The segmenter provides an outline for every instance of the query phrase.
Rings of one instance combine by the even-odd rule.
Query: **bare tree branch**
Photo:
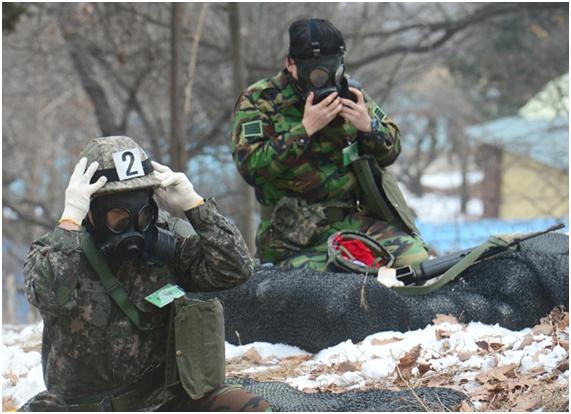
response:
[[[368,64],[379,59],[401,53],[424,53],[429,52],[443,45],[459,32],[471,26],[482,22],[492,18],[510,13],[519,13],[532,9],[536,9],[548,7],[557,7],[552,5],[508,3],[495,3],[486,5],[470,14],[456,21],[448,20],[435,23],[418,23],[405,26],[397,29],[386,31],[380,31],[367,34],[359,34],[360,37],[385,37],[414,30],[421,30],[425,32],[424,40],[439,32],[443,32],[437,39],[427,44],[403,45],[397,45],[380,51],[355,61],[351,62],[351,66],[355,68]]]
[[[59,22],[60,31],[68,47],[69,53],[79,79],[83,88],[93,103],[95,114],[100,130],[103,135],[117,135],[123,132],[116,124],[114,118],[113,111],[110,104],[104,89],[96,79],[90,63],[87,58],[84,51],[75,44],[73,33],[68,29],[67,24],[71,24],[60,19]]]
[[[48,230],[53,228],[54,222],[46,218],[39,217],[32,213],[24,211],[21,207],[17,202],[13,201],[7,196],[3,195],[2,198],[3,207],[7,207],[14,211],[18,216],[19,220],[28,223],[40,226],[43,228]]]
[[[204,26],[204,23],[208,9],[208,3],[203,3],[194,34],[190,56],[190,61],[188,67],[188,78],[185,90],[184,97],[183,114],[189,117],[192,92],[192,86],[194,79],[195,69],[197,60],[199,44],[201,39]]]

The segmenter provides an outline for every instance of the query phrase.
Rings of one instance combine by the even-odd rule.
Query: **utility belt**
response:
[[[160,369],[155,369],[154,371],[145,376],[135,384],[130,385],[105,392],[83,397],[75,398],[64,398],[70,411],[84,412],[93,411],[135,411],[146,398],[155,390],[164,384],[164,371]]]

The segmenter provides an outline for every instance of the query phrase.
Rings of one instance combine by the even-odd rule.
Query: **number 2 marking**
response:
[[[127,151],[122,154],[122,161],[127,161],[127,156],[129,159],[129,164],[125,173],[126,176],[130,176],[135,175],[140,173],[136,170],[131,172],[131,169],[135,161],[135,157],[133,153]]]

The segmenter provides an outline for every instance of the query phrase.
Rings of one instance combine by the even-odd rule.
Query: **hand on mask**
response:
[[[192,184],[185,174],[180,172],[176,173],[172,171],[169,167],[165,166],[154,161],[152,161],[156,177],[161,181],[160,188],[155,189],[155,194],[166,208],[176,215],[180,215],[184,212],[199,205],[203,202],[203,198],[195,191]]]
[[[357,97],[357,102],[351,101],[353,100],[341,98],[342,107],[340,114],[343,118],[349,121],[356,128],[360,131],[367,133],[371,132],[371,119],[364,101],[364,97],[362,92],[355,88],[349,86],[349,91]]]
[[[87,214],[89,210],[91,196],[98,190],[103,187],[107,181],[107,177],[100,177],[94,184],[89,184],[92,178],[99,165],[95,160],[86,170],[87,158],[83,157],[77,164],[70,178],[68,186],[65,192],[65,206],[60,221],[69,221],[79,226]]]
[[[339,114],[342,109],[341,100],[336,92],[330,95],[318,104],[313,105],[313,101],[315,95],[312,91],[308,96],[305,105],[302,123],[308,136],[312,136],[316,132],[322,129],[326,126]]]

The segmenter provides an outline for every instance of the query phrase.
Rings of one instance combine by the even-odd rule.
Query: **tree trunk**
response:
[[[246,87],[244,79],[244,65],[242,57],[242,46],[240,28],[241,28],[240,21],[239,3],[228,3],[229,31],[232,55],[233,90],[234,96],[238,97],[239,95]],[[253,189],[243,180],[239,180],[242,211],[237,223],[251,252],[254,252],[255,246],[255,225],[256,203]]]
[[[182,55],[182,19],[183,21],[184,4],[180,3],[172,3],[171,8],[171,94],[170,98],[171,110],[171,139],[170,148],[171,168],[175,171],[179,171],[186,172],[186,165],[183,117],[183,106],[182,63],[181,59]]]

